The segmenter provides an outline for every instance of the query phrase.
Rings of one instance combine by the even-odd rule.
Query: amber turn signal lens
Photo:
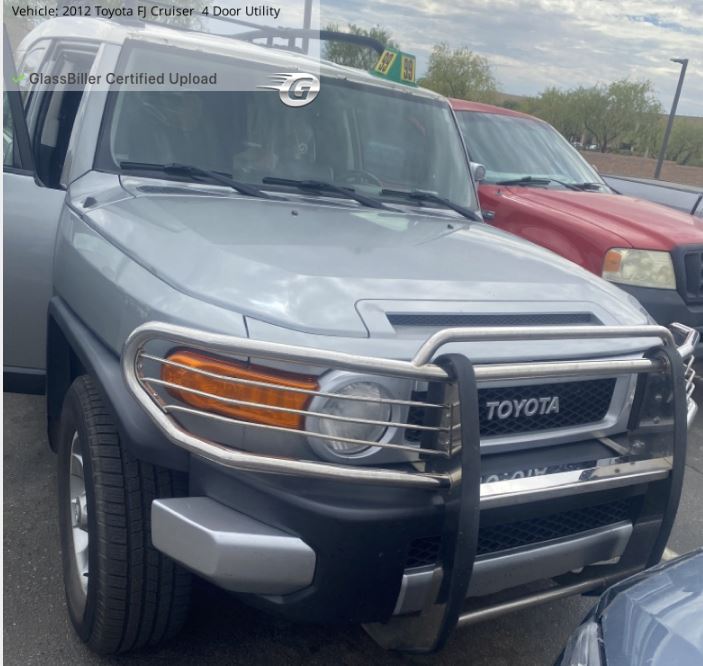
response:
[[[622,254],[617,250],[609,250],[605,256],[603,267],[603,273],[618,273],[620,269],[622,260]]]
[[[187,388],[229,399],[268,406],[299,410],[305,410],[313,396],[285,389],[289,388],[316,391],[319,385],[314,377],[270,369],[259,366],[231,361],[224,361],[194,352],[180,351],[168,356],[167,360],[180,365],[163,365],[161,374],[162,380]],[[225,402],[168,386],[168,392],[183,402],[200,410],[267,425],[296,429],[301,429],[304,415]],[[209,376],[192,370],[203,371],[237,379],[259,382],[272,385],[270,387],[229,381]]]

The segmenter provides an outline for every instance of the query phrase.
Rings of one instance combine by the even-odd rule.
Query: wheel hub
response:
[[[87,532],[88,526],[87,515],[86,496],[84,492],[81,495],[71,500],[72,510],[72,526]]]
[[[73,548],[73,561],[78,580],[83,594],[87,595],[89,568],[89,538],[87,502],[81,442],[77,431],[75,432],[71,441],[69,497]]]

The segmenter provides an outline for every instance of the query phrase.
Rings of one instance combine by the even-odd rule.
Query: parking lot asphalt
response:
[[[271,617],[240,604],[237,600],[203,582],[196,585],[190,619],[182,635],[161,650],[118,658],[100,658],[88,651],[74,634],[66,612],[62,586],[56,503],[55,456],[50,452],[44,431],[44,403],[41,397],[4,394],[4,639],[3,648],[5,665],[52,664],[231,664],[344,664],[422,664],[453,665],[467,663],[477,666],[541,666],[553,663],[570,633],[582,619],[594,601],[579,596],[534,608],[456,632],[443,652],[430,657],[409,657],[381,651],[360,627],[326,627],[295,624]],[[691,431],[682,505],[668,547],[680,555],[703,545],[703,417],[698,418]],[[697,397],[700,405],[703,395],[699,389]]]

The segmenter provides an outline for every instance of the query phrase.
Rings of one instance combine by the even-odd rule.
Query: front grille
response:
[[[481,437],[492,437],[569,427],[599,422],[606,416],[611,402],[616,380],[612,378],[594,380],[479,389],[479,412]]]
[[[694,303],[703,302],[703,250],[693,250],[685,253],[683,257],[684,267],[684,276],[685,280],[684,289],[685,300],[690,303]]]
[[[602,323],[591,313],[585,313],[575,312],[573,313],[510,313],[488,314],[457,314],[453,313],[441,314],[388,314],[387,319],[393,327],[419,327],[440,328],[455,327],[508,326],[561,325],[589,325]]]
[[[600,422],[605,418],[611,402],[616,380],[611,378],[582,381],[479,389],[479,405],[480,433],[482,438],[503,436],[577,426]],[[411,426],[424,424],[424,408],[410,407],[407,421]],[[406,442],[421,443],[422,430],[408,429],[406,433]],[[427,400],[426,392],[413,392],[412,400]],[[551,400],[558,397],[558,411]],[[532,414],[535,404],[529,400],[536,400],[536,412]]]
[[[615,379],[608,378],[576,382],[557,382],[550,384],[540,384],[479,389],[479,413],[481,437],[502,437],[532,432],[579,426],[602,421],[608,412],[615,388]],[[421,426],[424,421],[424,409],[412,406],[408,413],[408,424]],[[404,434],[407,442],[420,443],[423,431],[410,429]],[[427,395],[420,391],[413,393],[413,400],[427,400]],[[556,397],[559,403],[553,402]]]
[[[633,499],[623,499],[596,506],[579,508],[559,513],[504,524],[479,527],[477,555],[481,556],[576,535],[583,532],[627,520],[633,520]],[[419,538],[411,543],[406,564],[407,568],[424,566],[436,564],[439,560],[441,540],[439,536]]]
[[[425,537],[414,540],[410,546],[406,562],[406,568],[410,568],[424,566],[434,564],[439,560],[439,551],[441,540],[438,535],[433,537]]]
[[[592,507],[586,507],[555,514],[509,523],[479,528],[479,534],[477,554],[484,555],[565,537],[632,518],[632,500],[618,500],[609,503]]]

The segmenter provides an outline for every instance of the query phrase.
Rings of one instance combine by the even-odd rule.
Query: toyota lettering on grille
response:
[[[503,420],[511,418],[518,418],[522,416],[529,417],[541,415],[555,414],[559,413],[559,396],[545,396],[539,397],[486,402],[487,412],[487,420],[490,421],[496,419]]]

